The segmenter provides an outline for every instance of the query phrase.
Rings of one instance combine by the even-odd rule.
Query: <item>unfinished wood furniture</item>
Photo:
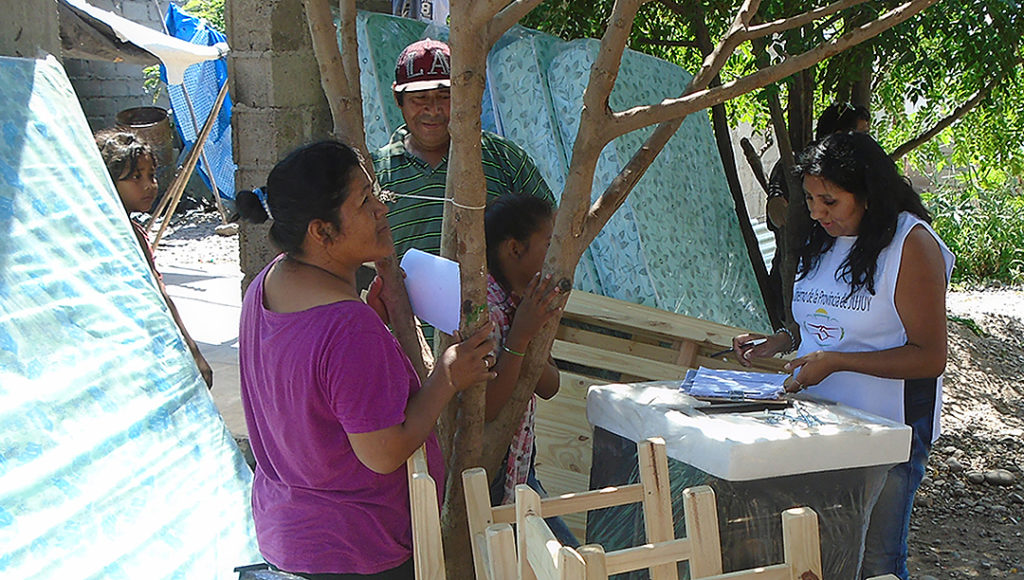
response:
[[[409,485],[411,515],[413,538],[413,555],[416,580],[445,580],[445,567],[442,543],[438,499],[436,482],[428,472],[425,447],[422,446],[409,457],[406,463]]]
[[[650,567],[652,578],[677,578],[676,562],[689,562],[690,578],[709,580],[820,580],[822,573],[816,513],[808,508],[792,508],[782,513],[782,529],[785,555],[782,563],[722,574],[721,555],[717,547],[718,525],[713,491],[707,486],[686,489],[684,493],[688,538],[663,541],[606,553],[600,545],[592,544],[576,550],[559,544],[540,515],[540,497],[528,486],[517,486],[517,522],[526,556],[521,561],[538,580],[605,580],[610,576]],[[713,530],[714,542],[707,537]]]
[[[640,483],[564,495],[540,500],[530,506],[531,514],[543,517],[559,516],[634,503],[642,503],[647,541],[657,543],[672,540],[674,536],[667,458],[664,441],[656,438],[640,442],[637,447]],[[516,505],[490,507],[489,478],[481,467],[463,472],[469,528],[477,580],[498,580],[515,577],[528,580],[534,577],[524,557],[529,551],[525,543],[525,536],[520,533],[512,546],[512,533],[507,524],[518,521],[519,500]],[[701,519],[687,520],[688,529],[700,531],[700,545],[706,547],[707,559],[697,564],[698,570],[721,571],[720,545],[714,503],[695,496],[692,500],[684,496],[688,514],[702,514]],[[652,569],[652,580],[675,578],[675,565],[667,565]],[[510,559],[518,568],[518,572],[508,566]]]
[[[569,296],[551,353],[561,368],[560,393],[551,400],[538,400],[536,421],[538,477],[551,493],[588,489],[592,447],[592,431],[586,416],[586,391],[593,384],[658,380],[682,380],[687,369],[701,367],[755,370],[766,372],[781,372],[786,361],[782,359],[760,360],[750,369],[722,356],[713,359],[709,355],[730,347],[732,338],[745,330],[575,290]],[[564,518],[576,535],[583,539],[585,523],[580,515]]]

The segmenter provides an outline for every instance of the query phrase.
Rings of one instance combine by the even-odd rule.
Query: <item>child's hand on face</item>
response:
[[[561,313],[564,293],[558,284],[554,282],[551,275],[547,275],[542,278],[539,271],[531,280],[522,296],[522,300],[516,311],[506,342],[512,348],[521,352],[525,351],[526,346],[548,321]]]

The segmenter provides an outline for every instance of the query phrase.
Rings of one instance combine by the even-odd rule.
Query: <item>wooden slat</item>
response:
[[[739,571],[708,577],[702,580],[790,580],[799,579],[799,576],[793,576],[789,565],[785,564],[778,564],[776,565],[761,567]]]
[[[623,486],[611,487],[575,493],[563,494],[559,496],[542,499],[537,508],[537,515],[544,517],[551,517],[640,502],[643,498],[643,489],[641,484],[631,484]],[[497,523],[514,522],[516,517],[516,505],[511,505],[493,507],[492,518]]]
[[[664,441],[659,438],[641,442],[638,446],[638,462],[641,481],[643,482],[643,508],[645,529],[648,542],[654,544],[673,541],[674,537],[674,526],[670,490],[667,457]],[[660,566],[651,566],[650,571],[652,580],[679,580],[674,561]]]
[[[527,531],[526,521],[529,516],[537,516],[541,515],[540,496],[533,490],[525,485],[517,485],[515,489],[515,502],[514,506],[516,526],[518,530],[517,541],[519,580],[538,580],[530,563],[530,557],[528,545],[528,539],[533,537]],[[495,518],[499,515],[496,510],[494,514]]]
[[[556,340],[552,348],[551,354],[556,359],[591,367],[643,377],[649,380],[680,380],[685,377],[686,369],[673,364],[655,361],[636,356]]]
[[[561,341],[578,344],[640,357],[661,362],[677,365],[678,353],[676,349],[656,344],[645,343],[628,338],[618,337],[582,329],[563,326],[559,327],[556,338]],[[692,341],[687,341],[692,345]]]
[[[485,469],[477,467],[465,470],[462,475],[466,504],[468,524],[474,558],[474,567],[477,578],[482,580],[496,577],[487,575],[487,566],[490,559],[489,552],[484,544],[487,540],[486,534],[488,527],[494,523],[491,516],[488,478]]]
[[[486,560],[486,580],[513,580],[517,575],[517,560],[514,534],[510,524],[495,524],[487,527],[484,534],[487,555]],[[477,580],[485,580],[485,577],[481,577],[478,572]]]
[[[609,576],[626,572],[638,570],[663,564],[672,563],[689,559],[692,550],[689,539],[678,539],[673,541],[643,545],[610,552],[606,554],[606,565]]]
[[[714,491],[708,486],[699,486],[683,490],[683,499],[684,513],[687,535],[691,542],[692,553],[689,565],[691,578],[695,580],[722,573],[722,560],[717,509]]]
[[[445,572],[436,483],[427,470],[427,463],[424,448],[422,446],[407,459],[407,469],[409,482],[411,515],[414,549],[413,554],[416,580],[444,580]]]
[[[642,330],[664,336],[689,339],[698,342],[707,342],[720,345],[728,345],[738,329],[726,325],[715,323],[645,306],[574,290],[570,294],[568,301],[564,309],[564,316],[626,331],[630,329]]]
[[[803,507],[788,509],[782,513],[782,522],[783,542],[785,562],[792,566],[793,578],[801,578],[805,572],[810,571],[818,578],[822,577],[821,555],[818,522],[816,513],[811,509]]]

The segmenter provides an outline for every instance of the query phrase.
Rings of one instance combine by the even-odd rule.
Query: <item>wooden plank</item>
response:
[[[511,524],[496,524],[487,527],[484,534],[486,547],[486,577],[476,576],[480,580],[514,580],[517,575],[517,563],[515,539]]]
[[[673,541],[658,543],[651,543],[640,546],[610,552],[606,554],[606,565],[608,574],[613,575],[686,560],[690,558],[691,552],[691,547],[688,539],[678,539]]]
[[[702,580],[792,580],[800,578],[791,576],[790,567],[786,563],[768,566],[727,573],[706,578]]]
[[[723,345],[731,344],[732,338],[740,329],[725,325],[645,306],[575,290],[570,293],[568,301],[564,309],[565,316],[576,319],[627,331],[631,329],[643,330],[665,336]]]
[[[818,579],[822,577],[821,555],[818,522],[816,513],[808,507],[788,509],[782,513],[782,525],[784,554],[785,562],[792,567],[792,578],[800,578],[808,571],[814,574]]]
[[[468,524],[474,558],[474,567],[477,578],[487,578],[487,567],[490,553],[481,543],[487,541],[486,530],[494,523],[491,514],[488,479],[486,472],[483,468],[478,467],[465,470],[462,474]]]
[[[527,519],[531,516],[541,516],[540,496],[526,485],[517,485],[515,489],[515,519],[518,531],[517,538],[518,565],[519,571],[519,580],[537,580],[530,558],[530,551],[528,545],[528,537],[531,545],[535,538],[527,528]],[[547,529],[548,534],[553,538],[553,534]]]
[[[670,343],[666,343],[666,346],[642,342],[628,338],[617,337],[588,330],[563,326],[559,327],[556,338],[561,341],[588,346],[631,355],[672,364],[677,364],[678,353],[676,349],[670,347]]]
[[[556,359],[601,369],[644,377],[648,380],[680,380],[685,377],[686,369],[673,364],[655,361],[632,355],[603,350],[598,348],[574,344],[561,341],[556,341],[553,345],[551,354]]]
[[[407,471],[409,479],[411,517],[413,534],[415,575],[417,580],[444,580],[445,571],[436,483],[427,470],[427,464],[424,447],[422,446],[407,459]]]
[[[642,441],[638,446],[638,466],[644,494],[642,500],[646,535],[648,543],[662,543],[674,540],[674,527],[666,450],[664,440],[657,438]],[[678,580],[678,573],[674,562],[657,566],[651,566],[649,570],[652,580]]]
[[[607,580],[608,576],[604,548],[598,544],[583,545],[578,551],[585,563],[586,567],[586,576],[587,580]]]
[[[698,486],[683,490],[683,505],[687,536],[691,540],[692,554],[689,565],[691,576],[694,580],[722,573],[722,560],[717,509],[714,491],[708,486]]]

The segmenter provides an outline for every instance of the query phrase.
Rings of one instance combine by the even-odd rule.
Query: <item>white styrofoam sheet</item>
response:
[[[910,427],[842,405],[801,396],[794,398],[793,406],[784,411],[703,414],[699,408],[708,405],[680,392],[678,381],[591,386],[587,398],[587,414],[590,424],[634,441],[655,437],[663,437],[669,456],[719,478],[731,481],[745,481],[824,471],[900,463],[908,460],[911,435]]]

